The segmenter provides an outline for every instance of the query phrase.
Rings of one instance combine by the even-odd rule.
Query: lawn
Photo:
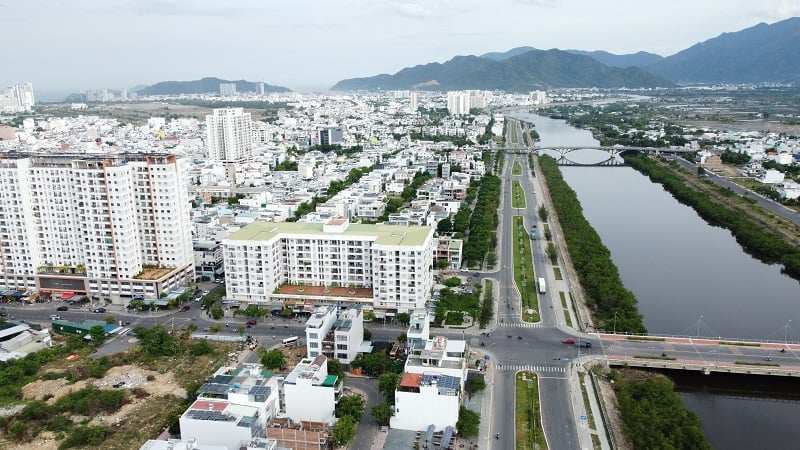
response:
[[[541,425],[541,416],[539,406],[538,381],[536,375],[531,372],[521,372],[516,374],[515,393],[515,409],[516,449],[520,450],[535,449],[546,449],[547,446]]]
[[[445,325],[454,326],[462,326],[464,319],[464,313],[461,311],[448,311],[445,320]]]
[[[518,180],[512,180],[512,208],[526,208],[526,203],[524,193]]]
[[[514,216],[514,231],[512,235],[516,237],[516,241],[513,245],[514,251],[514,276],[515,282],[520,292],[522,300],[522,321],[536,322],[540,320],[538,305],[538,299],[532,261],[529,235],[524,225],[523,217]]]
[[[522,168],[519,162],[515,160],[512,167],[512,175],[515,176],[521,176],[522,174]]]

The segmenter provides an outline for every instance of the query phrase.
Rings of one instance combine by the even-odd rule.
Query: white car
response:
[[[53,321],[60,320],[61,318],[61,316],[60,315],[52,314],[50,316],[50,320]]]

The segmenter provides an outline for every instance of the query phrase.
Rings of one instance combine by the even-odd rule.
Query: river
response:
[[[577,193],[585,215],[611,252],[625,286],[637,296],[644,323],[650,333],[800,342],[800,283],[780,273],[780,266],[764,264],[746,254],[727,230],[710,226],[690,208],[679,203],[661,187],[629,167],[561,167],[564,178]],[[709,440],[715,448],[794,448],[800,440],[800,427],[786,426],[786,417],[796,417],[800,411],[800,403],[795,401],[779,402],[763,399],[711,394],[703,382],[679,383],[679,390],[687,405],[701,417]],[[540,136],[539,146],[598,146],[590,132],[569,126],[565,122],[531,114],[515,113],[514,117],[533,123]],[[568,155],[572,161],[588,163],[605,159],[599,152],[586,150]],[[752,383],[770,383],[767,378]]]

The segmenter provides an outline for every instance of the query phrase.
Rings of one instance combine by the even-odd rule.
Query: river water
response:
[[[611,253],[625,286],[637,296],[644,323],[650,333],[800,342],[800,283],[780,273],[780,266],[764,264],[746,254],[727,230],[710,226],[690,208],[679,203],[659,185],[628,167],[577,167],[561,166],[564,178],[577,193],[586,217],[599,234]],[[786,426],[786,417],[797,417],[800,412],[800,403],[708,393],[707,379],[677,384],[688,407],[700,415],[710,442],[716,448],[795,448],[800,440],[800,427]],[[533,123],[541,139],[538,146],[598,146],[590,132],[569,126],[565,122],[531,114],[515,113],[514,117]],[[601,161],[605,156],[597,151],[586,150],[569,154],[570,160],[585,163]],[[749,381],[755,385],[770,382],[767,377]]]

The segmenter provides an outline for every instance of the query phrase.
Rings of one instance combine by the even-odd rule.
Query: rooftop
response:
[[[433,233],[433,228],[426,226],[408,226],[377,224],[350,224],[343,232],[323,232],[324,224],[318,223],[290,222],[260,222],[255,222],[228,236],[227,241],[268,241],[282,234],[295,234],[324,236],[328,238],[335,236],[345,237],[347,236],[367,238],[380,245],[394,245],[421,246]]]

